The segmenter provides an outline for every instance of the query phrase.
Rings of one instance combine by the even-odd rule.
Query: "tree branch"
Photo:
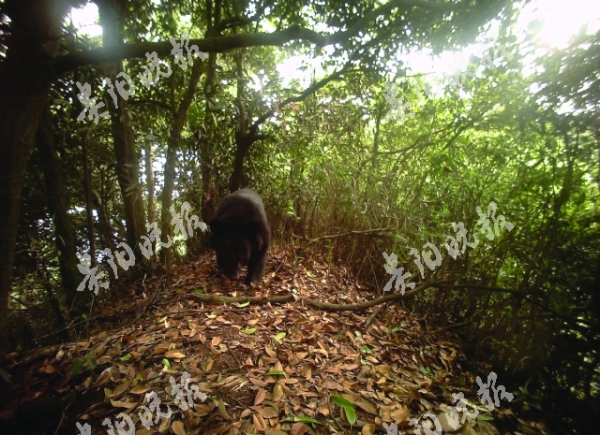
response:
[[[329,312],[352,311],[362,311],[377,305],[410,297],[422,292],[429,288],[438,286],[445,283],[452,282],[456,280],[445,280],[441,281],[426,282],[419,285],[414,289],[406,292],[403,296],[401,293],[392,293],[366,302],[354,304],[337,304],[322,302],[311,299],[296,297],[292,294],[280,296],[266,297],[252,297],[248,296],[236,297],[219,296],[207,294],[203,295],[192,294],[185,296],[201,302],[208,303],[212,302],[219,303],[233,303],[237,302],[242,303],[256,304],[279,303],[290,302],[295,299],[301,302]]]
[[[308,240],[309,244],[317,242],[321,240],[330,239],[349,236],[358,235],[366,235],[375,234],[394,231],[394,228],[391,227],[387,228],[383,228],[364,230],[357,230],[341,233],[330,235],[326,235],[322,236],[312,239]]]
[[[322,47],[342,42],[360,33],[370,23],[380,16],[388,16],[393,9],[400,7],[417,7],[442,12],[450,12],[460,10],[465,10],[469,7],[459,4],[443,3],[421,0],[393,0],[369,13],[355,22],[349,29],[328,35],[324,35],[311,30],[295,26],[288,29],[271,33],[261,33],[230,35],[191,40],[188,45],[197,45],[200,51],[208,53],[221,53],[240,48],[267,46],[282,46],[287,43],[295,40],[309,42]],[[143,58],[146,53],[155,52],[160,56],[167,56],[171,51],[172,45],[168,40],[159,42],[145,42],[104,47],[83,52],[73,53],[58,57],[54,64],[54,70],[59,75],[84,65],[94,64],[122,59]]]

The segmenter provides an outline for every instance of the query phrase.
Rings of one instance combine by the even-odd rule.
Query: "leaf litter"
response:
[[[491,371],[483,362],[467,361],[461,342],[453,333],[430,334],[426,320],[403,310],[398,303],[387,303],[374,320],[369,319],[376,306],[362,311],[326,311],[310,301],[342,305],[363,303],[375,299],[375,291],[359,284],[344,267],[331,268],[326,260],[290,258],[289,252],[271,252],[264,280],[259,288],[241,289],[239,284],[217,276],[214,255],[202,255],[195,261],[171,267],[126,289],[127,296],[95,306],[97,317],[90,327],[95,329],[87,339],[61,346],[9,355],[8,366],[13,373],[12,402],[0,417],[11,422],[25,405],[46,400],[58,405],[56,411],[62,419],[50,422],[54,430],[59,424],[62,433],[79,433],[76,425],[90,424],[92,434],[107,433],[106,419],[118,423],[126,414],[135,426],[135,435],[159,433],[188,434],[366,434],[384,433],[394,423],[398,433],[421,433],[410,421],[428,414],[438,416],[445,433],[478,434],[549,434],[543,424],[516,417],[506,400],[491,413],[479,401],[475,379]],[[465,401],[480,412],[477,418],[457,428],[448,425],[444,413],[454,404],[452,393],[464,393]],[[189,373],[186,405],[174,393],[174,388]],[[151,393],[158,398],[159,407],[150,412]],[[153,425],[145,429],[143,417],[151,418]],[[435,433],[424,426],[423,433]]]

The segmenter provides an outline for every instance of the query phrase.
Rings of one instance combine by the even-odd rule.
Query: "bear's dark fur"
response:
[[[210,245],[216,251],[218,266],[230,279],[238,278],[241,265],[248,265],[248,273],[244,283],[247,285],[259,283],[263,276],[271,235],[262,199],[257,193],[250,189],[244,188],[229,195],[222,200],[209,224],[211,231]]]

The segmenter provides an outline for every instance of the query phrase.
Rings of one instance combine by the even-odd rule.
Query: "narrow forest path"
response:
[[[217,275],[214,254],[207,255],[131,286],[117,304],[108,302],[96,305],[91,338],[41,351],[14,354],[2,365],[12,372],[13,382],[9,404],[0,416],[4,434],[15,433],[133,434],[169,433],[182,434],[231,434],[434,433],[493,434],[502,433],[549,434],[538,424],[516,418],[506,399],[491,412],[479,402],[476,376],[486,377],[491,370],[482,362],[468,361],[457,337],[451,333],[431,334],[432,326],[391,302],[373,319],[369,318],[375,307],[359,312],[326,312],[306,302],[312,300],[337,304],[356,304],[374,299],[375,292],[359,285],[344,268],[330,268],[325,261],[290,258],[289,253],[271,252],[262,286],[245,292]],[[239,297],[253,295],[255,302],[207,303],[202,300],[205,295]],[[453,426],[447,416],[475,416]],[[462,393],[467,407],[461,410],[454,395]],[[452,415],[453,405],[461,413]]]

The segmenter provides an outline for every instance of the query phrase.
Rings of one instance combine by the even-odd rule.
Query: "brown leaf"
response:
[[[291,433],[291,435],[301,435],[305,434],[308,430],[308,428],[304,423],[298,422],[292,426]]]
[[[97,359],[96,361],[98,365],[102,365],[111,362],[113,359],[113,357],[109,355],[104,355]]]
[[[370,423],[363,425],[362,432],[361,430],[362,435],[374,435],[375,433],[375,425],[371,423]]]
[[[169,350],[166,354],[165,356],[168,358],[178,359],[182,359],[185,358],[185,354],[175,350]]]
[[[114,398],[118,397],[123,394],[123,393],[129,389],[130,384],[129,380],[125,379],[120,385],[118,385],[112,393],[110,397]]]
[[[130,393],[138,395],[145,394],[149,389],[150,388],[146,385],[140,384],[136,385],[130,390]]]
[[[283,390],[281,386],[282,385],[276,384],[273,390],[272,396],[272,400],[275,402],[276,402],[280,401],[284,396]]]
[[[329,407],[327,406],[322,406],[317,409],[317,413],[318,413],[326,417],[329,417],[330,413]]]
[[[173,421],[171,425],[171,429],[175,435],[186,435],[187,433],[184,427],[184,425],[182,421],[176,420],[178,421]]]
[[[101,386],[107,383],[111,379],[113,372],[116,369],[113,367],[109,367],[103,371],[98,377],[95,382],[95,386]]]
[[[354,402],[357,406],[361,408],[365,411],[375,415],[379,414],[378,413],[376,406],[374,405],[370,402],[364,399],[360,399],[360,400]]]
[[[260,410],[259,414],[263,417],[268,419],[275,418],[279,416],[279,412],[273,408],[269,406],[266,407]]]
[[[343,387],[337,382],[331,378],[327,378],[323,383],[323,386],[329,390],[332,390],[343,391]]]
[[[256,395],[255,397],[254,404],[255,406],[260,404],[264,401],[266,397],[267,391],[263,389],[260,389]]]
[[[406,408],[402,408],[394,411],[391,414],[392,419],[397,423],[400,423],[407,419],[408,416],[410,416],[410,411]]]
[[[137,406],[138,402],[121,401],[113,400],[111,398],[111,403],[113,407],[130,409]]]
[[[304,376],[306,380],[310,380],[312,377],[312,366],[308,364],[302,366],[299,373],[303,375]]]
[[[252,384],[258,387],[265,387],[269,384],[268,383],[260,379],[254,377],[250,377],[248,378]]]
[[[210,406],[206,404],[194,404],[194,408],[196,412],[200,417],[208,415],[212,410],[211,406]]]
[[[258,414],[253,414],[253,421],[254,425],[258,431],[262,432],[265,431],[266,427],[266,423],[264,419]]]

